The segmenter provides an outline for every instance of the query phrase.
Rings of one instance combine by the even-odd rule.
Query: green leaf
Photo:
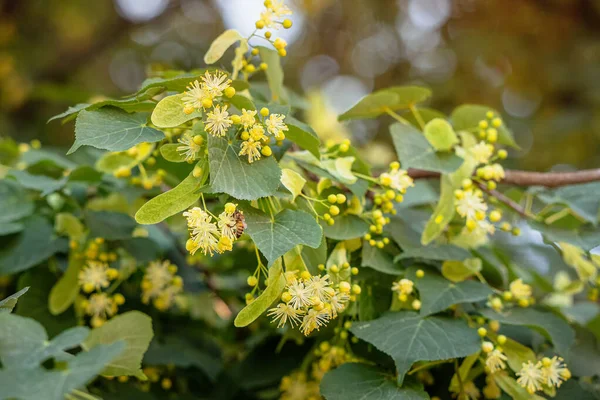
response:
[[[53,236],[53,227],[42,217],[34,215],[23,221],[24,227],[23,231],[3,243],[0,253],[0,275],[4,275],[13,274],[31,268],[45,260],[58,251],[66,247],[65,239],[58,239]]]
[[[66,271],[53,287],[48,298],[48,306],[49,310],[54,316],[62,313],[73,304],[79,292],[78,278],[79,272],[84,263],[83,260],[72,255],[69,260],[69,264]]]
[[[12,312],[12,311],[16,305],[19,298],[29,290],[29,287],[26,287],[0,301],[0,313],[4,312],[8,312],[8,313]]]
[[[283,273],[281,260],[277,259],[269,270],[268,286],[266,288],[258,297],[240,311],[234,321],[234,325],[237,327],[245,327],[254,321],[268,309],[273,303],[279,299],[285,287],[286,283],[285,277]]]
[[[136,221],[141,224],[153,224],[161,222],[168,217],[187,209],[195,203],[200,197],[200,189],[204,181],[200,178],[196,178],[190,173],[181,183],[174,188],[153,198],[144,204],[137,212],[135,216]]]
[[[310,126],[290,116],[288,116],[285,121],[289,130],[285,132],[286,138],[292,141],[303,149],[308,151],[318,159],[320,159],[320,153],[319,151],[320,141],[318,136]]]
[[[395,148],[403,169],[413,168],[444,173],[448,173],[456,171],[463,163],[463,159],[452,153],[437,153],[422,133],[412,126],[399,123],[395,123],[390,126],[390,131]]]
[[[92,330],[86,340],[82,343],[82,347],[88,351],[99,345],[105,345],[114,343],[120,341],[125,341],[125,350],[108,364],[102,373],[105,376],[117,376],[128,375],[137,377],[145,381],[146,378],[141,369],[141,362],[153,336],[152,323],[152,319],[147,315],[138,311],[130,311],[125,313],[115,316],[100,327]]]
[[[77,217],[70,213],[58,213],[55,217],[55,231],[60,234],[67,235],[70,239],[77,240],[84,234],[84,226]]]
[[[43,326],[32,319],[9,313],[0,313],[0,320],[0,359],[4,368],[32,368],[38,366],[47,359],[58,357],[64,359],[65,351],[77,347],[89,335],[89,329],[85,327],[76,327],[65,331],[50,340]]]
[[[66,395],[79,388],[83,387],[96,376],[109,361],[117,356],[124,348],[124,343],[115,343],[109,346],[99,346],[88,352],[81,352],[69,359],[66,365],[60,370],[48,370],[42,367],[11,369],[0,370],[0,383],[3,398],[10,399],[17,398],[21,400],[64,400]]]
[[[362,260],[361,267],[369,267],[377,271],[388,274],[395,275],[399,275],[403,270],[403,269],[395,265],[392,256],[383,250],[364,242],[362,248]]]
[[[234,107],[241,111],[242,109],[249,110],[256,110],[256,107],[252,101],[252,100],[242,95],[235,94],[229,101]]]
[[[303,188],[306,183],[306,179],[296,172],[290,169],[284,168],[282,170],[281,181],[282,185],[292,193],[292,201],[294,201],[296,197],[302,193]]]
[[[230,29],[225,31],[214,40],[208,50],[205,54],[204,58],[204,62],[209,65],[214,63],[218,61],[223,55],[227,49],[237,42],[243,39],[243,37],[238,31],[233,29]]]
[[[209,135],[208,140],[211,186],[214,192],[220,192],[228,194],[237,199],[244,200],[255,200],[259,198],[273,195],[277,190],[280,183],[281,171],[274,157],[265,157],[250,164],[247,159],[238,157],[239,144],[230,144],[226,138],[220,138]]]
[[[24,229],[24,225],[22,223],[16,222],[3,222],[0,226],[0,236],[4,236],[20,232]]]
[[[67,110],[50,118],[47,122],[48,123],[58,119],[64,119],[62,122],[63,124],[75,118],[78,113],[91,105],[87,103],[80,103],[73,106],[69,106]]]
[[[87,210],[85,213],[85,220],[90,232],[90,237],[100,237],[109,240],[127,239],[131,236],[136,226],[135,221],[128,215],[123,213],[107,211],[95,211]]]
[[[351,185],[357,182],[357,178],[352,172],[352,167],[356,157],[337,157],[339,158],[325,160],[321,162],[321,164],[325,170],[335,178],[339,182],[345,185]]]
[[[70,328],[77,325],[77,320],[73,309],[70,309],[60,315],[53,316],[48,309],[48,300],[51,289],[54,284],[56,279],[55,275],[46,268],[39,268],[34,270],[26,272],[20,276],[17,282],[17,288],[24,288],[30,286],[26,296],[21,297],[18,302],[14,313],[21,316],[31,318],[43,325],[51,338]]]
[[[171,128],[176,127],[186,122],[195,118],[202,118],[202,114],[198,109],[189,114],[184,113],[184,104],[182,98],[187,94],[183,93],[179,94],[165,97],[158,103],[152,113],[151,120],[153,124],[160,128]]]
[[[198,348],[197,344],[183,339],[175,333],[166,337],[163,343],[159,343],[155,338],[151,343],[144,357],[144,364],[149,365],[171,365],[183,368],[196,367],[202,370],[214,382],[221,371],[222,371],[223,365],[222,361],[209,352]]]
[[[453,218],[455,214],[454,197],[454,190],[449,178],[447,175],[443,175],[440,180],[441,189],[440,198],[437,206],[427,223],[421,238],[421,242],[423,245],[427,245],[433,241],[442,233]]]
[[[445,119],[435,118],[427,123],[424,128],[424,135],[431,145],[438,151],[450,151],[454,145],[458,144],[459,141],[452,127]]]
[[[312,248],[308,246],[302,246],[301,255],[304,262],[308,269],[311,274],[317,274],[319,264],[325,264],[327,260],[327,245],[326,240],[323,234],[320,245],[316,248]]]
[[[18,170],[10,170],[9,175],[15,178],[20,185],[26,188],[41,191],[41,195],[45,196],[62,188],[66,184],[67,180],[66,178],[54,179],[44,175],[35,175],[26,171]]]
[[[522,368],[522,364],[531,361],[535,363],[536,359],[536,355],[532,349],[521,344],[507,337],[507,341],[502,345],[502,352],[506,355],[508,364],[513,371],[516,372],[520,371]]]
[[[335,217],[335,225],[329,225],[325,223],[322,224],[323,228],[323,232],[326,237],[337,240],[345,240],[362,237],[368,232],[369,224],[365,221],[357,216],[353,215],[343,215]]]
[[[407,276],[414,281],[420,296],[421,304],[420,314],[425,316],[445,310],[451,306],[456,304],[477,302],[487,299],[493,292],[487,285],[474,281],[467,281],[456,283],[450,281],[441,276],[431,268],[425,269],[425,275],[421,278],[416,278],[416,272],[418,268],[412,266],[407,272]]]
[[[101,182],[103,174],[99,171],[97,171],[92,167],[87,165],[83,165],[78,167],[71,171],[68,177],[69,182],[78,182],[97,183]]]
[[[112,151],[123,151],[143,142],[158,142],[164,138],[163,133],[147,126],[148,113],[142,113],[128,114],[127,112],[113,108],[105,108],[95,111],[81,111],[78,116],[76,121],[75,130],[76,137],[73,145],[67,154],[71,154],[84,145]]]
[[[568,323],[551,312],[545,312],[530,308],[514,308],[502,313],[498,313],[490,309],[480,310],[481,313],[488,318],[510,325],[526,326],[536,330],[543,334],[551,340],[559,354],[566,355],[569,349],[574,342],[575,337],[575,333]]]
[[[566,242],[581,248],[586,251],[589,251],[598,246],[600,242],[600,230],[586,226],[576,229],[565,229],[553,226],[550,226],[543,223],[532,221],[528,221],[528,223],[532,228],[541,232],[546,240],[553,242]]]
[[[453,375],[448,389],[454,393],[460,393],[461,384],[459,382],[459,375],[462,382],[468,382],[469,374],[473,366],[478,360],[480,356],[481,352],[478,352],[465,358],[461,364],[457,372]]]
[[[380,318],[372,321],[354,323],[350,330],[357,337],[373,345],[381,351],[391,356],[394,360],[397,368],[399,385],[403,382],[406,373],[415,361],[435,361],[467,356],[479,351],[481,341],[475,330],[469,327],[464,321],[440,317],[423,317],[414,312],[396,312],[386,314]]]
[[[18,184],[11,180],[2,179],[0,182],[0,223],[18,220],[25,216],[30,215],[33,211],[33,203],[27,195],[26,191]]]
[[[461,282],[481,271],[482,267],[482,263],[481,259],[477,258],[472,258],[462,261],[456,261],[452,260],[444,261],[441,271],[443,276],[451,281],[456,282]]]
[[[168,143],[170,144],[165,144],[160,147],[160,152],[163,158],[168,161],[178,163],[186,161],[185,156],[176,149],[182,145],[175,143]]]
[[[277,51],[261,46],[256,46],[259,50],[259,56],[262,61],[266,63],[268,67],[265,73],[267,77],[267,80],[271,94],[271,101],[287,103],[288,99],[283,87],[284,74],[281,65],[281,58]]]
[[[463,260],[471,256],[470,252],[456,246],[444,244],[438,245],[430,245],[421,247],[409,248],[405,248],[403,252],[396,257],[398,259],[403,259],[414,258],[428,260],[436,260],[440,261],[449,260]]]
[[[598,213],[600,206],[600,182],[591,182],[591,183],[566,186],[538,193],[538,197],[547,204],[563,204],[568,207],[574,212],[585,219],[589,222],[595,225],[598,223]]]
[[[340,121],[352,119],[357,119],[374,118],[385,113],[388,108],[393,111],[401,109],[407,109],[411,106],[424,101],[432,95],[430,89],[414,86],[398,86],[375,92],[366,96],[350,109],[338,117]]]
[[[270,264],[294,247],[301,244],[314,248],[318,248],[321,242],[322,231],[319,225],[311,215],[303,211],[297,211],[286,209],[275,215],[274,219],[267,215],[255,209],[249,209],[245,216],[247,225],[246,231],[260,251],[267,259]]]
[[[451,113],[451,120],[455,130],[457,131],[464,130],[466,131],[478,128],[479,121],[483,120],[487,120],[486,114],[488,111],[492,111],[496,117],[501,115],[495,110],[489,107],[478,105],[466,104],[458,107]],[[510,146],[518,149],[518,147],[511,133],[504,124],[498,128],[498,143]]]
[[[114,153],[110,152],[104,154],[97,160],[95,165],[96,169],[102,172],[111,174],[115,172],[118,168],[125,168],[130,169],[136,166],[138,162],[135,158],[125,153]]]
[[[328,400],[346,400],[350,399],[381,400],[429,400],[429,395],[421,388],[399,387],[392,376],[385,374],[375,367],[363,364],[355,363],[346,363],[327,373],[323,378],[320,385],[321,395]]]

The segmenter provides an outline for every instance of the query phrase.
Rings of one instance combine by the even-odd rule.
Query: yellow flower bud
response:
[[[421,306],[422,305],[420,300],[416,299],[412,302],[412,304],[411,305],[414,310],[420,310]]]
[[[262,107],[260,111],[260,115],[264,116],[265,117],[269,115],[269,109],[265,107]]]
[[[350,283],[343,281],[339,283],[339,291],[343,293],[350,293],[351,289]]]
[[[164,390],[168,390],[172,388],[172,382],[170,378],[163,378],[161,382],[161,386]]]
[[[343,194],[337,194],[336,196],[336,200],[338,204],[345,204],[347,200],[346,196]]]
[[[386,195],[387,199],[391,200],[395,199],[396,195],[396,193],[392,190],[388,190],[385,193],[385,197]]]
[[[497,320],[493,320],[489,322],[489,326],[492,331],[494,332],[498,332],[500,328],[500,324]]]
[[[202,104],[203,108],[209,108],[213,106],[213,102],[211,98],[206,98],[202,100]]]
[[[263,62],[259,64],[259,68],[264,71],[266,71],[268,68],[268,64],[264,62]]]
[[[287,52],[285,48],[284,50],[283,48],[278,50],[278,54],[282,57],[286,57],[287,56]]]
[[[497,338],[497,340],[500,345],[504,345],[507,341],[507,337],[504,335],[499,335]]]
[[[292,295],[288,292],[287,291],[282,294],[281,299],[283,302],[287,303],[292,299]]]
[[[359,273],[359,269],[356,267],[352,267],[351,270],[351,274],[353,275],[357,275]]]
[[[489,218],[491,222],[495,222],[493,223],[500,221],[502,217],[501,212],[497,210],[493,210],[490,214]]]
[[[260,20],[259,20],[257,21],[256,21],[255,25],[257,29],[262,29],[266,26],[265,25],[264,21]]]
[[[480,327],[477,331],[478,335],[483,338],[484,337],[487,335],[487,329],[483,328],[485,327]]]
[[[267,157],[271,156],[272,154],[272,149],[268,146],[264,146],[261,150],[261,154]]]
[[[113,299],[117,305],[122,305],[125,303],[125,299],[123,295],[119,293],[118,293],[113,296]]]
[[[484,343],[483,341],[481,348],[484,353],[490,353],[494,348],[493,343],[486,341]]]
[[[286,41],[280,38],[278,38],[273,42],[273,45],[276,49],[281,50],[279,49],[284,49],[287,45]]]
[[[249,276],[247,279],[247,284],[252,287],[256,286],[258,283],[258,279],[254,276]]]
[[[477,223],[475,221],[470,219],[466,221],[466,228],[470,231],[472,231],[477,227]]]
[[[269,31],[266,31],[264,35],[265,35],[265,38],[270,39],[272,35],[273,34]]]
[[[341,144],[339,147],[339,150],[343,153],[347,152],[348,150],[349,152],[349,145],[345,144]]]
[[[245,66],[244,70],[249,73],[254,73],[256,71],[256,67],[252,64],[249,64]]]
[[[254,57],[255,56],[259,54],[259,49],[255,48],[251,51],[251,53]]]
[[[189,115],[195,111],[194,107],[190,105],[186,105],[183,110],[186,115]]]
[[[506,159],[508,155],[506,150],[502,149],[498,151],[498,157],[501,159]]]
[[[487,139],[490,143],[494,143],[497,141],[498,137],[498,132],[495,128],[491,128],[487,130]]]
[[[87,293],[91,293],[94,290],[95,286],[91,283],[85,283],[82,288],[83,288],[83,291]]]
[[[228,98],[232,98],[236,93],[236,92],[235,88],[231,87],[227,87],[224,91],[224,95]]]
[[[497,128],[501,126],[502,125],[502,121],[501,119],[496,117],[497,118],[492,119],[492,126],[496,127]]]
[[[361,288],[360,286],[355,284],[356,285],[352,285],[352,293],[356,295],[357,295],[361,293]]]
[[[486,120],[483,120],[479,121],[479,125],[478,123],[479,128],[484,129],[488,128],[488,126],[489,126],[487,121]]]
[[[335,264],[333,265],[329,268],[329,270],[330,272],[335,274],[339,272],[339,267]]]
[[[285,19],[282,24],[285,29],[290,29],[292,26],[292,21],[289,19]]]
[[[203,175],[202,174],[203,171],[201,167],[195,166],[192,172],[193,177],[198,178],[199,178]]]
[[[423,270],[419,269],[420,270],[417,270],[415,275],[416,275],[417,278],[423,278],[425,274]]]

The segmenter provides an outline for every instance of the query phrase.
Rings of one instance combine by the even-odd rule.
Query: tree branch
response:
[[[505,177],[501,182],[505,184],[520,186],[533,186],[556,187],[600,181],[600,168],[571,172],[533,172],[518,170],[505,170]],[[413,179],[428,179],[437,178],[441,175],[436,172],[409,168],[408,173]]]

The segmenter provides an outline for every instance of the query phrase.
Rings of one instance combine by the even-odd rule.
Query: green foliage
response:
[[[141,363],[144,355],[153,337],[152,322],[150,317],[138,311],[131,311],[115,317],[102,326],[91,331],[88,337],[83,341],[82,346],[85,350],[90,351],[96,348],[114,344],[120,341],[125,341],[124,350],[115,358],[110,361],[101,373],[106,376],[117,376],[130,375],[135,376],[141,379],[146,379],[141,369]]]
[[[94,111],[81,111],[78,115],[76,122],[75,135],[75,142],[67,154],[71,154],[82,146],[91,146],[100,149],[104,149],[112,151],[121,151],[126,150],[137,144],[144,142],[153,143],[161,140],[164,136],[162,132],[147,126],[148,115],[144,113],[130,114],[124,111],[112,108],[107,108]]]
[[[351,330],[357,337],[371,344],[394,359],[398,374],[398,383],[402,384],[405,375],[415,361],[434,361],[466,356],[478,351],[480,342],[476,332],[465,323],[461,321],[443,317],[423,317],[413,312],[399,312],[387,314],[380,318],[369,322],[362,322],[354,324]]]
[[[281,295],[284,289],[286,283],[282,268],[282,262],[278,259],[269,270],[268,281],[267,287],[260,296],[241,310],[236,317],[234,323],[236,327],[243,327],[248,325],[254,321],[266,311]]]
[[[313,248],[317,248],[321,242],[322,229],[310,215],[304,211],[284,210],[273,217],[257,211],[252,211],[246,214],[246,221],[248,225],[247,232],[254,242],[257,247],[266,258],[270,265],[292,248],[300,244],[303,244]]]
[[[430,398],[423,389],[407,387],[400,388],[392,377],[383,373],[376,368],[362,364],[349,363],[343,365],[327,374],[324,378],[321,384],[321,394],[328,400],[339,400],[351,398],[370,398],[384,400],[400,399],[413,400],[425,400]]]
[[[431,96],[431,91],[425,88],[413,86],[399,86],[381,90],[366,96],[348,111],[339,116],[340,121],[352,119],[373,118],[386,113],[387,110],[396,111],[402,109],[407,109],[414,105],[424,101]]]

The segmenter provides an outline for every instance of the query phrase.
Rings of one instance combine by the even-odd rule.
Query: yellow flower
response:
[[[535,393],[537,391],[542,389],[542,385],[544,382],[544,378],[541,369],[541,362],[537,362],[535,365],[531,360],[527,362],[522,364],[522,369],[515,374],[519,377],[516,382],[523,387],[531,394]]]
[[[408,187],[413,187],[414,185],[413,179],[408,175],[407,171],[399,169],[393,169],[388,173],[382,173],[379,178],[382,185],[389,187],[397,191],[401,192],[405,192]]]
[[[108,265],[102,262],[88,261],[86,267],[79,272],[79,285],[83,288],[85,292],[91,292],[95,290],[100,290],[108,287],[110,282],[108,270]]]
[[[216,224],[212,221],[212,217],[199,207],[195,207],[183,213],[183,216],[187,218],[188,229],[191,231],[191,237],[186,246],[192,255],[199,249],[206,255],[210,253],[211,257],[217,249],[220,234]]]
[[[331,319],[335,319],[338,313],[342,312],[345,310],[350,297],[347,293],[341,293],[340,291],[336,290],[334,295],[329,299],[326,305],[331,306],[327,308],[329,311]]]
[[[562,358],[555,356],[551,359],[547,357],[542,359],[542,375],[547,385],[550,386],[560,387],[563,381],[568,380],[571,376],[571,374],[564,363]]]
[[[494,373],[498,371],[502,370],[506,368],[506,362],[507,358],[499,349],[495,349],[487,354],[486,362],[486,366],[489,368],[491,373]]]
[[[478,212],[485,212],[488,207],[486,203],[483,200],[480,192],[471,190],[463,191],[463,196],[459,199],[455,199],[455,204],[457,213],[462,217],[468,220],[475,220]]]
[[[271,308],[267,314],[273,318],[273,322],[279,321],[277,327],[279,328],[283,327],[289,320],[291,326],[293,327],[301,323],[301,317],[304,313],[303,310],[298,310],[290,305],[283,303],[279,303],[275,308]]]
[[[329,300],[335,293],[335,289],[331,288],[332,283],[329,279],[329,275],[320,276],[316,275],[317,276],[312,276],[304,282],[305,287],[308,292],[310,297],[317,297],[320,301],[325,302]]]
[[[401,279],[400,281],[396,282],[393,283],[392,287],[392,291],[398,292],[399,294],[410,295],[413,291],[414,282],[408,279]]]
[[[195,160],[202,147],[202,145],[197,144],[194,140],[192,135],[186,132],[182,137],[178,139],[178,142],[182,144],[175,149],[185,157],[185,160],[189,162]]]
[[[311,299],[311,292],[303,286],[305,285],[294,278],[291,282],[288,280],[287,290],[291,296],[291,300],[287,303],[296,309],[308,307],[312,304]],[[287,279],[287,273],[286,276]]]
[[[226,237],[233,240],[236,236],[237,231],[236,226],[236,221],[234,217],[233,218],[233,213],[230,213],[226,210],[220,214],[219,214],[217,223],[223,237]]]
[[[200,84],[198,80],[196,80],[188,86],[186,91],[182,99],[183,102],[186,107],[191,107],[195,109],[199,109],[203,108],[203,102],[205,99],[209,99],[212,101],[211,95],[204,89],[203,85]]]
[[[248,129],[250,127],[255,124],[256,120],[255,118],[257,111],[253,110],[250,110],[242,109],[242,113],[240,121],[241,123],[244,127],[244,129]]]
[[[330,318],[330,313],[324,309],[320,311],[313,309],[309,309],[307,313],[303,318],[300,329],[305,336],[308,336],[311,332],[315,330],[319,330],[321,326],[326,325]]]
[[[300,372],[296,372],[283,378],[280,385],[280,388],[282,392],[280,400],[316,400],[321,398],[318,383],[312,381],[308,382],[304,373]]]
[[[205,130],[209,133],[215,136],[221,137],[225,135],[228,128],[232,125],[232,121],[229,117],[227,110],[227,106],[219,107],[221,106],[215,106],[214,110],[207,113],[207,119],[205,122]]]
[[[108,294],[104,293],[98,293],[91,295],[89,299],[87,300],[85,309],[86,313],[94,318],[105,320],[115,314],[117,310],[117,306],[112,298]]]
[[[221,71],[216,71],[213,76],[209,71],[206,71],[204,76],[201,77],[203,84],[203,88],[205,92],[209,94],[213,98],[222,96],[224,91],[230,86],[231,80],[227,79],[227,75]]]
[[[517,279],[510,283],[510,291],[516,300],[529,298],[532,294],[532,290],[531,286],[523,283],[522,279]]]
[[[285,115],[279,114],[271,114],[268,119],[264,120],[267,127],[267,131],[274,136],[279,136],[285,131],[289,130],[286,124],[284,123]]]
[[[284,0],[270,0],[270,4],[268,7],[273,13],[276,17],[280,18],[287,15],[292,15],[292,11],[284,4]]]
[[[256,141],[252,139],[249,139],[243,142],[242,142],[239,154],[241,156],[246,155],[248,158],[248,163],[252,163],[256,160],[259,160],[261,157],[261,151],[262,145],[260,141]]]
[[[176,295],[182,291],[182,281],[180,277],[176,275],[177,267],[167,260],[161,261],[157,260],[150,263],[146,269],[142,282],[142,301],[146,304],[153,299],[153,303],[158,310],[167,310],[174,302]]]
[[[255,141],[260,141],[266,138],[264,133],[266,133],[262,124],[255,124],[250,128],[249,132],[250,138]]]
[[[491,145],[483,141],[482,141],[469,149],[470,153],[479,164],[487,164],[490,158],[493,154],[494,149],[493,145]]]

